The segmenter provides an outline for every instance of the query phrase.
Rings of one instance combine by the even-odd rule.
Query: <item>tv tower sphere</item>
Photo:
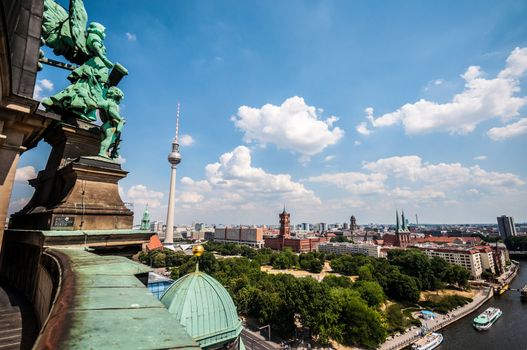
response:
[[[174,140],[172,144],[172,151],[168,156],[168,160],[171,165],[174,166],[178,165],[181,161],[181,155],[179,152],[179,145],[177,142],[177,140]]]

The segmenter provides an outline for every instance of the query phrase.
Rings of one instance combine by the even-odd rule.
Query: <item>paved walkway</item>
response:
[[[280,345],[270,341],[266,341],[264,337],[257,333],[246,328],[244,328],[241,333],[241,337],[247,350],[273,350],[280,349]]]
[[[16,291],[10,288],[4,287],[0,285],[0,350],[31,349],[34,342],[38,334],[38,328],[36,319],[31,306],[25,297]]]
[[[488,287],[485,287],[476,294],[472,302],[469,303],[456,310],[452,311],[445,315],[437,315],[436,319],[423,321],[422,324],[426,326],[430,331],[436,331],[462,318],[471,313],[492,297],[493,293],[492,289]],[[401,349],[407,346],[420,337],[419,330],[414,328],[382,344],[380,348],[382,350],[390,350]]]

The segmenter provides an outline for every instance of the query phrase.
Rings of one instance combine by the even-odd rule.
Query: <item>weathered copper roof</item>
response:
[[[206,348],[212,345],[216,346],[233,340],[238,337],[243,327],[236,310],[234,303],[227,290],[214,278],[202,272],[197,271],[184,276],[172,284],[162,297],[161,301],[180,323],[184,326],[186,330],[201,347]]]
[[[58,259],[62,270],[61,288],[50,315],[35,348],[78,349],[199,349],[199,347],[165,308],[134,275],[151,271],[148,267],[119,256],[99,256],[80,249],[64,248],[48,248],[46,252]]]

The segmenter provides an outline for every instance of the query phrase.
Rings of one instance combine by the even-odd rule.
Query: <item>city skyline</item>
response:
[[[123,63],[135,73],[122,82],[126,94],[121,110],[127,121],[121,152],[125,160],[122,168],[131,172],[121,185],[122,199],[134,203],[135,222],[139,222],[145,205],[149,204],[152,220],[166,220],[170,172],[166,164],[166,154],[173,135],[177,101],[181,101],[181,152],[185,160],[178,168],[175,223],[207,222],[253,224],[276,222],[276,215],[285,202],[294,222],[343,222],[353,213],[360,223],[392,223],[394,207],[405,207],[411,219],[417,212],[422,223],[492,223],[505,212],[519,223],[527,221],[527,169],[522,151],[527,145],[525,74],[527,67],[527,5],[516,2],[478,2],[478,7],[452,2],[437,4],[381,4],[364,4],[291,2],[282,4],[255,3],[153,3],[149,7],[116,1],[108,4],[87,3],[88,13],[109,28],[106,41],[109,51],[121,51]],[[22,156],[9,211],[17,210],[32,196],[27,181],[43,168],[49,147],[42,145]],[[48,66],[38,74],[37,97],[48,96],[66,87],[65,72]],[[123,11],[123,16],[113,17],[117,8]]]

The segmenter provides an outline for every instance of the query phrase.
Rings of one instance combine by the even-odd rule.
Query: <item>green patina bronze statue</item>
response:
[[[90,23],[87,28],[87,14],[82,0],[70,0],[69,13],[53,0],[44,0],[44,6],[42,38],[44,43],[51,48],[56,55],[61,55],[71,62],[80,65],[67,77],[71,84],[63,90],[51,97],[41,100],[47,110],[59,114],[65,119],[73,117],[90,122],[97,121],[97,110],[99,110],[102,123],[102,139],[99,156],[114,159],[119,156],[118,151],[121,133],[124,121],[119,112],[119,104],[124,96],[123,92],[115,87],[122,77],[128,73],[126,69],[117,63],[112,63],[107,57],[104,43],[105,35],[105,28],[102,24],[94,22]]]
[[[119,104],[124,96],[123,92],[118,87],[110,87],[106,94],[106,99],[100,102],[100,116],[103,123],[101,127],[102,131],[101,138],[101,142],[99,156],[114,159],[119,158],[119,147],[121,131],[126,121],[121,116],[119,110]]]

